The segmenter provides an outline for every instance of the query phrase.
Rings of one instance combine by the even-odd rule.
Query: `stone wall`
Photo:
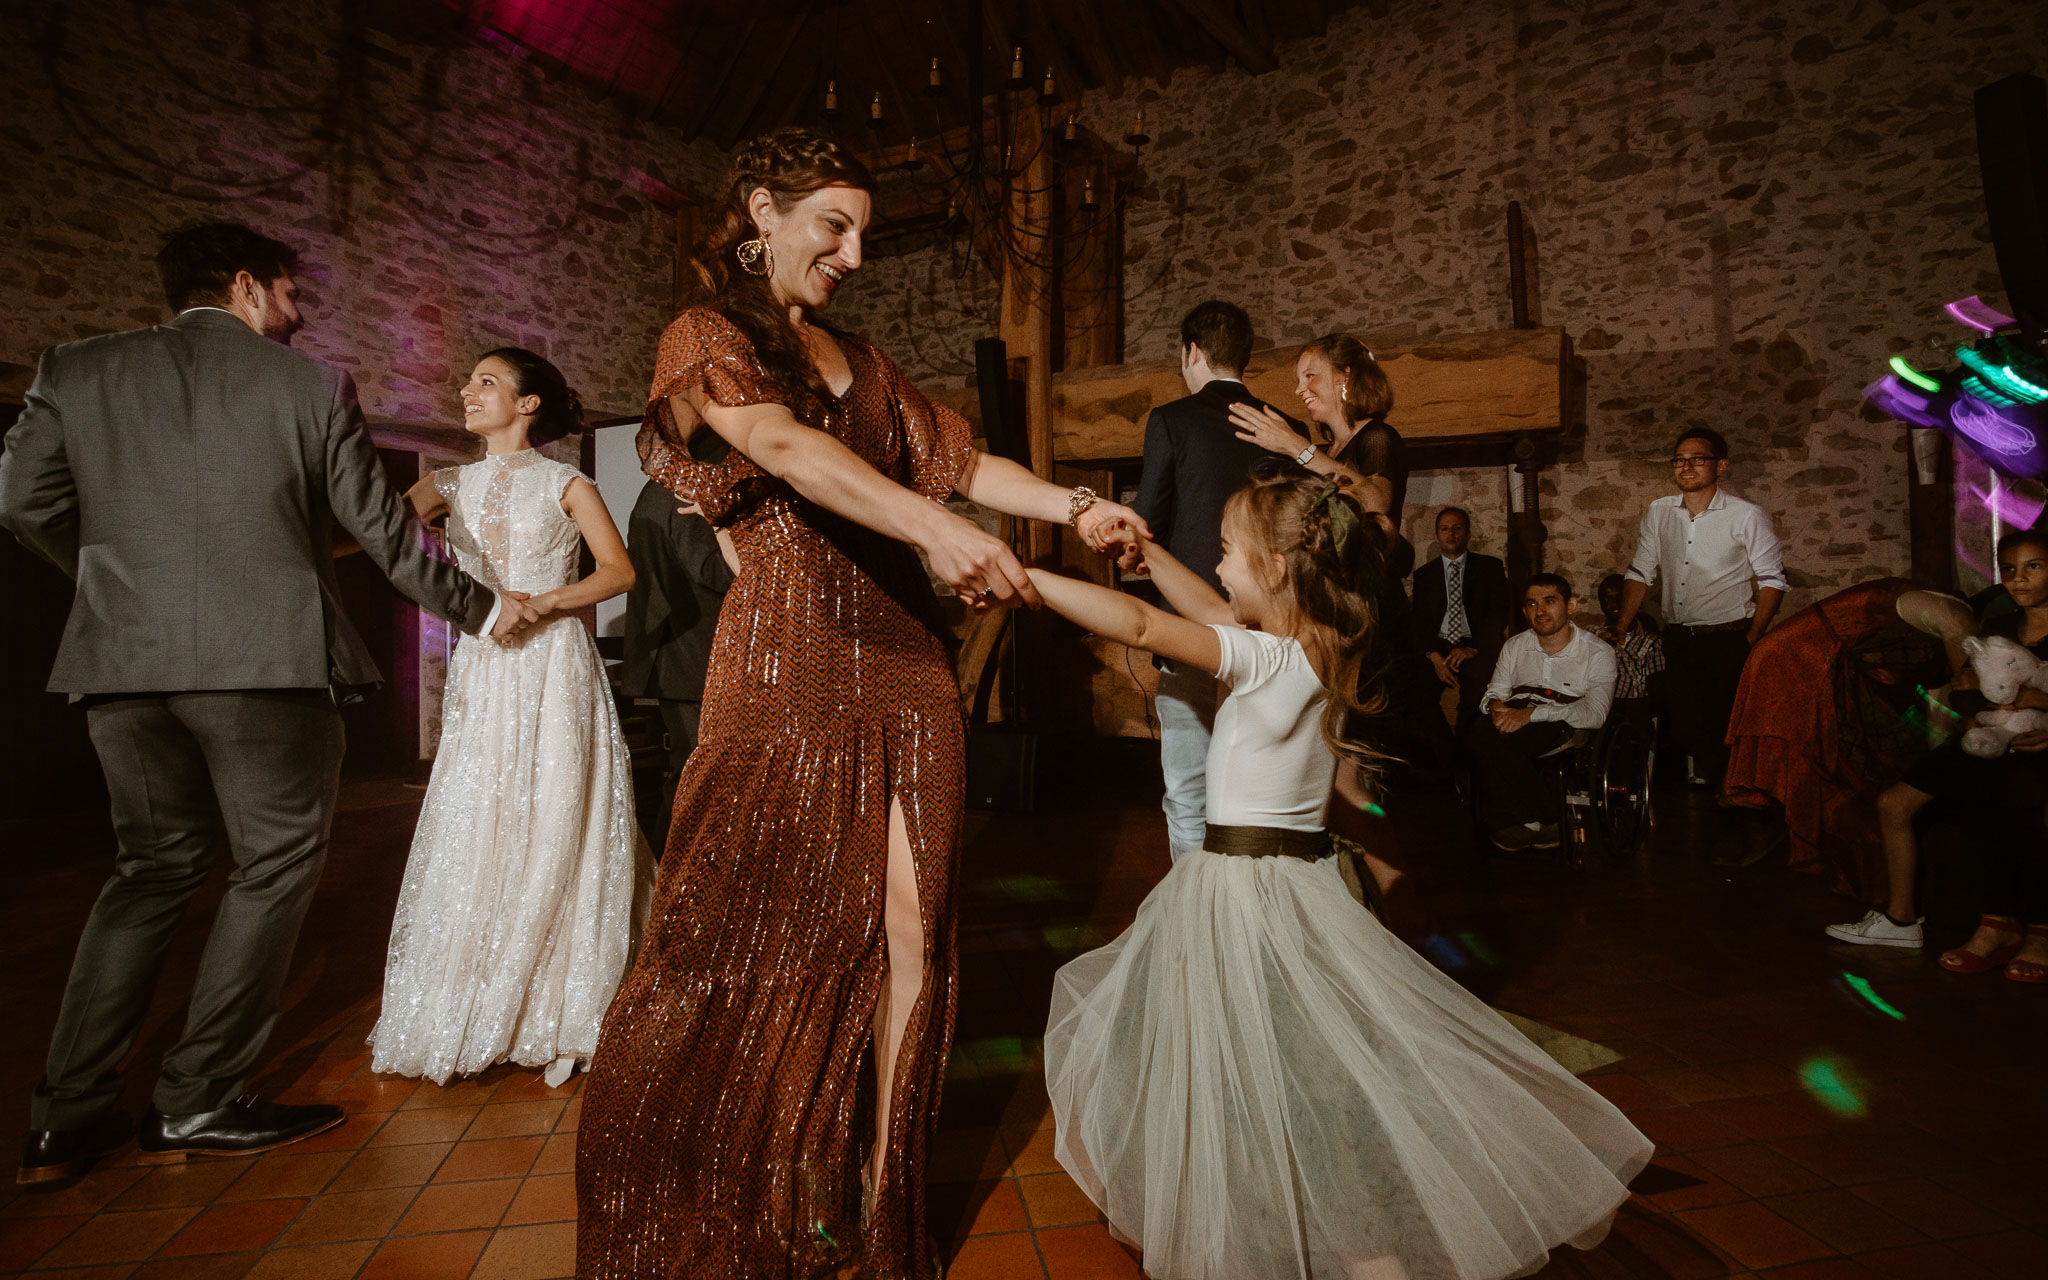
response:
[[[1671,437],[1691,423],[1722,429],[1734,447],[1729,487],[1764,504],[1778,522],[1795,588],[1788,606],[1908,565],[1904,431],[1860,414],[1858,392],[1891,355],[1955,335],[1939,305],[1968,292],[1999,298],[1977,170],[1970,91],[2011,71],[2047,69],[2048,7],[2026,0],[1614,1],[1593,6],[1537,0],[1402,2],[1383,20],[1358,7],[1332,20],[1325,36],[1283,44],[1275,73],[1184,71],[1113,100],[1098,91],[1078,105],[1083,119],[1114,136],[1141,103],[1155,138],[1127,216],[1127,359],[1171,356],[1178,316],[1203,297],[1229,297],[1250,309],[1265,345],[1296,342],[1338,325],[1457,333],[1509,325],[1505,205],[1520,200],[1533,238],[1533,317],[1575,335],[1589,380],[1586,435],[1542,481],[1549,565],[1583,587],[1626,563],[1644,502],[1668,488]],[[953,379],[993,314],[953,304],[964,292],[936,250],[873,264],[845,309],[921,377]],[[1490,468],[1418,474],[1406,527],[1426,548],[1430,507],[1452,501],[1474,509],[1476,545],[1497,552],[1505,541],[1505,474]]]
[[[0,20],[15,58],[0,92],[0,162],[10,179],[0,198],[0,395],[19,397],[44,346],[166,318],[152,259],[159,232],[206,216],[242,219],[300,248],[309,324],[295,345],[353,371],[371,420],[455,424],[454,394],[478,352],[511,342],[554,358],[596,412],[637,412],[646,391],[655,339],[669,315],[673,219],[634,186],[636,171],[689,191],[708,183],[723,164],[716,150],[632,117],[503,41],[426,29],[442,6],[394,6],[384,28],[368,23],[378,6],[297,0],[252,5],[225,0],[89,5],[33,0]]]

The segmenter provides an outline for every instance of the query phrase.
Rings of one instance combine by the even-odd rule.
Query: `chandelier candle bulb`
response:
[[[931,60],[928,73],[927,92],[935,96],[943,92],[943,85],[939,59],[935,56]]]
[[[1058,100],[1053,69],[1048,66],[1043,79],[1040,94],[1041,102],[1048,103]]]
[[[1078,113],[1070,113],[1066,119],[1063,134],[1063,140],[1067,143],[1072,144],[1078,142]]]
[[[1092,178],[1085,178],[1083,186],[1083,191],[1081,204],[1084,209],[1094,209],[1097,203]]]
[[[1013,48],[1012,60],[1009,80],[1011,87],[1022,87],[1027,81],[1021,46]]]
[[[828,118],[836,118],[840,112],[838,97],[836,90],[836,81],[828,81],[825,92],[824,111]]]
[[[876,90],[871,101],[869,115],[871,124],[879,128],[884,122],[884,117],[880,92]]]

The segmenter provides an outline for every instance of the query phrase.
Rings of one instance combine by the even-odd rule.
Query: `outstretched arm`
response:
[[[785,406],[771,402],[729,408],[709,399],[700,388],[670,397],[679,425],[701,420],[757,466],[784,481],[804,497],[841,516],[923,550],[934,574],[976,609],[986,606],[979,593],[988,589],[993,601],[1039,605],[1039,596],[1008,546],[970,521],[888,479],[834,437],[800,423]]]
[[[960,483],[959,492],[972,501],[1005,513],[1056,525],[1067,523],[1071,490],[1045,480],[1015,462],[999,456],[974,453]],[[1074,527],[1091,549],[1101,550],[1112,530],[1125,525],[1149,535],[1150,530],[1134,510],[1100,497],[1081,514]]]
[[[1027,571],[1047,606],[1092,633],[1213,674],[1221,664],[1221,643],[1211,626],[1155,608],[1122,593],[1036,568]]]
[[[1182,618],[1201,624],[1236,625],[1236,619],[1227,600],[1213,589],[1205,579],[1179,562],[1168,552],[1150,539],[1133,534],[1128,540],[1136,562],[1158,589],[1163,597]]]

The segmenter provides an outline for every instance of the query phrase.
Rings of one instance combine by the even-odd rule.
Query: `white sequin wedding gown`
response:
[[[442,1081],[504,1062],[553,1067],[551,1081],[594,1052],[603,1016],[633,949],[651,881],[646,845],[635,820],[628,756],[600,656],[582,620],[565,613],[507,641],[464,634],[449,663],[440,745],[404,876],[390,940],[381,1015],[370,1037],[373,1070]],[[530,450],[439,471],[433,479],[449,504],[448,539],[459,566],[492,588],[540,594],[576,579],[581,535],[559,502],[578,471]]]

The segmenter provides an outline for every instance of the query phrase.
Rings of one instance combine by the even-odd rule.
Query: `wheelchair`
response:
[[[1556,768],[1560,842],[1565,861],[1578,870],[1632,855],[1639,847],[1652,822],[1650,790],[1655,763],[1658,718],[1653,715],[1643,720],[1613,720],[1598,730],[1578,730],[1542,758]]]

